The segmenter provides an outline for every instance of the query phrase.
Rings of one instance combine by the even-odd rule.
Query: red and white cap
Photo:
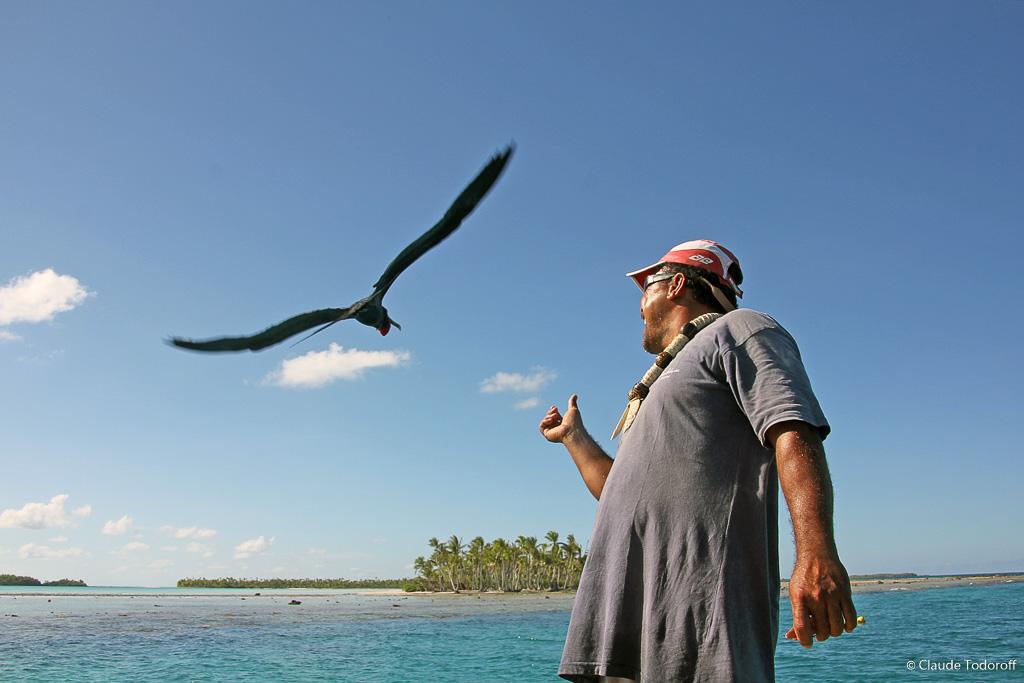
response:
[[[729,266],[739,262],[731,252],[715,242],[708,240],[692,240],[678,245],[674,247],[656,263],[642,269],[626,274],[632,279],[642,291],[645,279],[654,272],[663,264],[669,262],[692,265],[704,269],[717,275],[720,283],[732,289],[738,297],[742,297],[742,292],[737,284],[728,273]]]

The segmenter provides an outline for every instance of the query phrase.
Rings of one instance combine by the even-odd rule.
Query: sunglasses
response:
[[[643,290],[644,292],[651,285],[659,282],[671,279],[677,274],[675,273],[662,273],[648,276],[644,281]]]

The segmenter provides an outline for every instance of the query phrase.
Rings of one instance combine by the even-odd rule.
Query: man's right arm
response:
[[[540,431],[548,441],[563,444],[571,455],[587,487],[595,498],[600,499],[603,487],[614,461],[597,443],[585,429],[577,405],[577,394],[570,397],[566,413],[563,417],[555,406],[551,407],[540,424]]]

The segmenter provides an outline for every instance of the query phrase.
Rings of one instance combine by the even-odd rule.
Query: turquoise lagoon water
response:
[[[569,618],[572,596],[466,596],[446,597],[386,595],[371,591],[275,591],[171,589],[4,589],[0,589],[0,682],[38,681],[311,682],[331,681],[377,683],[428,681],[557,681],[556,671]],[[1000,585],[862,594],[855,601],[868,622],[852,633],[806,650],[780,636],[776,662],[778,681],[1024,681],[1024,669],[970,669],[982,662],[1005,666],[1024,655],[1024,583]],[[953,663],[960,669],[928,669]]]

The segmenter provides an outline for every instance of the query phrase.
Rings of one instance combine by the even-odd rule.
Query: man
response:
[[[539,425],[546,439],[566,445],[589,490],[599,501],[589,555],[575,603],[559,674],[570,681],[773,681],[780,587],[777,511],[779,481],[793,519],[797,556],[790,586],[794,625],[786,635],[805,646],[854,629],[856,618],[848,576],[838,556],[832,531],[832,491],[822,441],[830,429],[812,392],[794,339],[768,315],[735,308],[743,275],[733,254],[712,241],[698,240],[677,245],[656,264],[629,274],[642,290],[643,347],[653,354],[668,350],[631,394],[615,460],[606,454],[584,428],[574,394],[564,416],[553,406]]]

